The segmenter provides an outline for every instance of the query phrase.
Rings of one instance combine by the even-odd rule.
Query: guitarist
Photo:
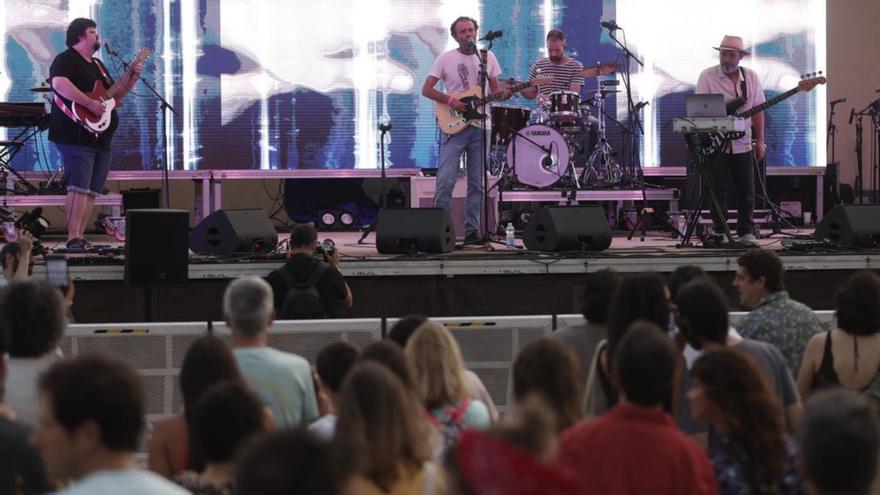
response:
[[[94,89],[97,80],[107,89],[114,83],[103,63],[93,56],[101,48],[96,24],[92,19],[78,18],[69,23],[66,33],[66,43],[68,49],[56,56],[50,68],[50,84],[56,95],[52,108],[49,129],[49,139],[54,142],[61,156],[67,179],[66,211],[68,235],[67,248],[72,251],[83,251],[88,247],[84,237],[85,226],[93,208],[96,196],[104,193],[106,179],[110,168],[112,134],[119,123],[116,110],[112,111],[111,123],[108,129],[100,134],[92,133],[73,120],[70,110],[73,102],[86,108],[99,117],[106,111],[102,102],[86,95]],[[116,95],[117,99],[125,95],[141,73],[141,64],[134,64],[128,88]]]
[[[709,164],[710,170],[715,174],[716,193],[722,212],[726,212],[727,179],[728,175],[732,180],[737,193],[737,223],[736,230],[739,242],[747,244],[758,245],[757,239],[754,234],[754,222],[753,218],[755,189],[753,164],[751,126],[754,126],[757,145],[755,152],[758,161],[765,157],[766,148],[764,137],[764,113],[757,113],[746,126],[746,132],[742,138],[731,141],[726,149],[718,151],[711,159]],[[714,48],[719,51],[720,64],[706,69],[700,74],[695,93],[723,94],[728,105],[728,114],[740,113],[765,102],[762,86],[755,72],[739,65],[743,57],[751,54],[744,47],[742,38],[737,36],[724,36],[720,45]],[[722,222],[727,220],[712,209],[716,233],[724,231]]]
[[[483,132],[483,122],[473,125],[454,135],[441,134],[434,206],[442,208],[452,216],[452,192],[459,174],[459,165],[462,154],[466,154],[467,182],[467,194],[465,208],[465,244],[478,243],[482,241],[480,230],[480,209],[483,190],[484,159],[481,148],[481,136]],[[480,60],[475,43],[478,26],[476,21],[468,17],[460,17],[451,24],[450,33],[460,46],[456,49],[442,53],[435,61],[423,85],[422,95],[436,102],[447,104],[459,111],[464,111],[467,106],[453,97],[434,88],[441,80],[446,93],[460,93],[480,85]],[[490,51],[487,56],[488,88],[492,94],[499,93],[501,89],[497,79],[501,70],[495,55]]]

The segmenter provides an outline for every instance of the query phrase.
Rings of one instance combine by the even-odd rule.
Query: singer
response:
[[[465,244],[478,243],[483,239],[480,230],[480,210],[482,194],[482,176],[484,169],[481,147],[481,136],[484,124],[479,122],[454,135],[441,137],[434,206],[442,208],[452,217],[452,192],[459,174],[459,165],[462,154],[466,155],[467,183],[467,192],[465,208]],[[435,61],[422,87],[422,95],[431,100],[449,105],[459,111],[464,111],[466,107],[462,102],[446,93],[460,93],[480,84],[480,60],[475,43],[478,26],[476,21],[468,17],[460,17],[451,24],[450,33],[460,46],[456,49],[442,53]],[[498,81],[501,70],[495,55],[488,51],[487,58],[488,87],[491,93],[497,93],[501,90]],[[442,80],[445,94],[434,88]]]
[[[79,17],[70,23],[66,32],[66,43],[68,49],[56,56],[50,67],[50,83],[55,95],[52,107],[49,128],[49,139],[54,142],[62,158],[67,180],[66,212],[68,235],[67,248],[71,251],[85,251],[89,246],[85,239],[85,227],[93,208],[96,196],[104,193],[105,185],[111,162],[111,145],[113,133],[118,124],[116,110],[112,110],[111,123],[107,131],[100,134],[91,133],[73,120],[70,110],[72,102],[85,107],[96,115],[104,114],[105,108],[102,102],[86,96],[99,80],[107,89],[114,83],[103,63],[93,55],[100,49],[99,35],[95,21]],[[129,83],[134,84],[142,68],[138,64],[133,67],[134,76]],[[121,97],[130,90],[130,85],[117,96]]]

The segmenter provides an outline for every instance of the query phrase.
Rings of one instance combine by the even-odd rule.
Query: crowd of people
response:
[[[836,291],[836,328],[825,330],[810,309],[787,296],[781,261],[772,251],[750,250],[739,257],[733,284],[749,314],[732,323],[726,293],[702,268],[684,265],[666,278],[654,273],[625,275],[606,269],[587,275],[583,300],[584,323],[537,339],[517,351],[510,374],[513,404],[503,417],[477,372],[466,369],[459,343],[446,326],[416,314],[399,319],[384,339],[361,347],[341,340],[322,347],[312,367],[305,358],[269,347],[269,338],[279,302],[271,282],[254,276],[235,279],[227,288],[222,303],[231,341],[207,333],[188,346],[179,378],[183,409],[153,426],[145,464],[137,455],[145,426],[145,394],[137,372],[112,356],[90,353],[66,357],[58,347],[66,325],[66,300],[57,288],[40,281],[13,279],[0,290],[0,398],[0,493],[131,494],[540,494],[876,494],[880,443],[880,276],[868,271],[855,272]]]

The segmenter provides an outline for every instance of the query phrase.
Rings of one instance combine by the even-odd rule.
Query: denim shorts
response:
[[[62,157],[62,162],[65,168],[65,175],[67,179],[67,191],[83,193],[94,196],[104,193],[105,185],[111,164],[111,151],[87,146],[54,143]]]

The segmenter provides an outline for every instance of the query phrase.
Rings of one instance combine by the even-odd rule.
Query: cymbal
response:
[[[579,72],[579,76],[584,77],[596,77],[607,74],[615,72],[619,68],[619,64],[612,62],[600,62],[595,66],[585,69]]]
[[[44,86],[39,86],[31,88],[30,89],[31,92],[42,93],[48,92],[52,91],[51,87],[47,85],[42,85]]]

